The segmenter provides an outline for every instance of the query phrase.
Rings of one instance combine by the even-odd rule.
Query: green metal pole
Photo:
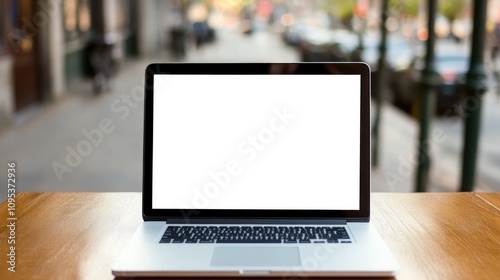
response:
[[[484,44],[486,37],[486,28],[487,0],[474,0],[472,44],[469,68],[466,77],[466,98],[463,105],[465,114],[464,143],[463,153],[461,186],[460,191],[465,192],[472,191],[474,186],[477,156],[480,128],[482,97],[487,89],[486,71],[483,60],[484,48]]]
[[[381,138],[380,136],[380,132],[381,114],[382,104],[384,97],[385,80],[386,62],[387,38],[387,32],[386,24],[388,17],[388,0],[382,0],[382,6],[380,28],[381,35],[379,49],[378,76],[375,82],[375,100],[376,98],[375,117],[374,122],[372,130],[372,166],[376,168],[379,164],[379,154]]]
[[[434,29],[437,5],[436,0],[429,0],[428,3],[428,26],[427,24],[428,38],[426,44],[426,50],[425,67],[422,74],[421,87],[421,91],[419,96],[420,106],[419,127],[420,135],[419,133],[418,154],[418,162],[416,178],[416,192],[425,192],[427,187],[429,170],[430,170],[431,161],[429,153],[428,140],[431,112],[430,99],[435,87],[436,81],[434,59],[435,33]]]

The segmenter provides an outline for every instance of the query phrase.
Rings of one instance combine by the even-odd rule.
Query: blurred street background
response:
[[[291,62],[364,61],[372,67],[372,124],[376,118],[376,105],[381,104],[379,140],[379,162],[372,170],[372,190],[384,192],[414,192],[418,162],[419,115],[423,106],[419,100],[421,81],[425,66],[425,48],[429,35],[427,29],[427,1],[407,0],[387,1],[387,49],[381,93],[377,95],[381,34],[382,0],[155,0],[145,1],[123,0],[0,0],[0,163],[4,168],[0,180],[7,183],[7,162],[17,162],[17,191],[140,191],[142,186],[143,71],[149,63],[168,62]],[[471,53],[473,22],[473,0],[439,0],[435,20],[435,83],[432,96],[429,146],[431,161],[427,190],[440,192],[459,191],[462,175],[462,155],[464,148],[464,123],[468,116],[463,109],[477,100],[467,100],[464,89]],[[474,191],[500,191],[500,57],[500,0],[488,0],[483,56],[486,73],[486,91],[482,99],[479,141]],[[112,131],[104,134],[100,129],[103,122],[111,123]],[[6,187],[0,191],[0,202],[7,197]],[[332,104],[332,109],[342,104]]]

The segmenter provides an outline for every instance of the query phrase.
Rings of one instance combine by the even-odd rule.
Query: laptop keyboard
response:
[[[322,226],[318,227],[298,226],[168,226],[160,242],[161,243],[351,243],[351,240],[344,226]]]

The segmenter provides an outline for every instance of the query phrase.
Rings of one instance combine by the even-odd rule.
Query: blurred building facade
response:
[[[121,0],[0,0],[0,130],[10,126],[16,114],[57,99],[64,95],[71,84],[91,75],[90,55],[93,42],[101,39],[105,36],[114,38],[115,44],[113,53],[119,62],[130,57],[151,55],[159,52],[167,43],[169,26],[175,23],[180,6],[180,1],[171,1],[153,0],[147,1]]]

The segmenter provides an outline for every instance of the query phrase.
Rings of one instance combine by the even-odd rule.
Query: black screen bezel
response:
[[[191,219],[195,218],[226,219],[331,219],[343,219],[349,221],[368,221],[370,216],[370,179],[371,175],[370,150],[370,69],[366,63],[282,63],[278,64],[266,63],[225,63],[211,64],[189,63],[165,63],[163,64],[151,64],[147,66],[145,73],[144,129],[143,164],[143,220],[148,221],[164,221],[168,219]],[[360,130],[360,193],[359,210],[254,210],[226,209],[222,210],[204,209],[152,209],[153,144],[153,101],[154,75],[158,74],[181,75],[255,75],[272,74],[268,70],[277,65],[277,69],[296,69],[291,75],[325,75],[325,68],[331,75],[342,74],[361,75]],[[332,104],[332,106],[339,106],[339,104]],[[275,73],[279,74],[289,74],[287,73]]]

